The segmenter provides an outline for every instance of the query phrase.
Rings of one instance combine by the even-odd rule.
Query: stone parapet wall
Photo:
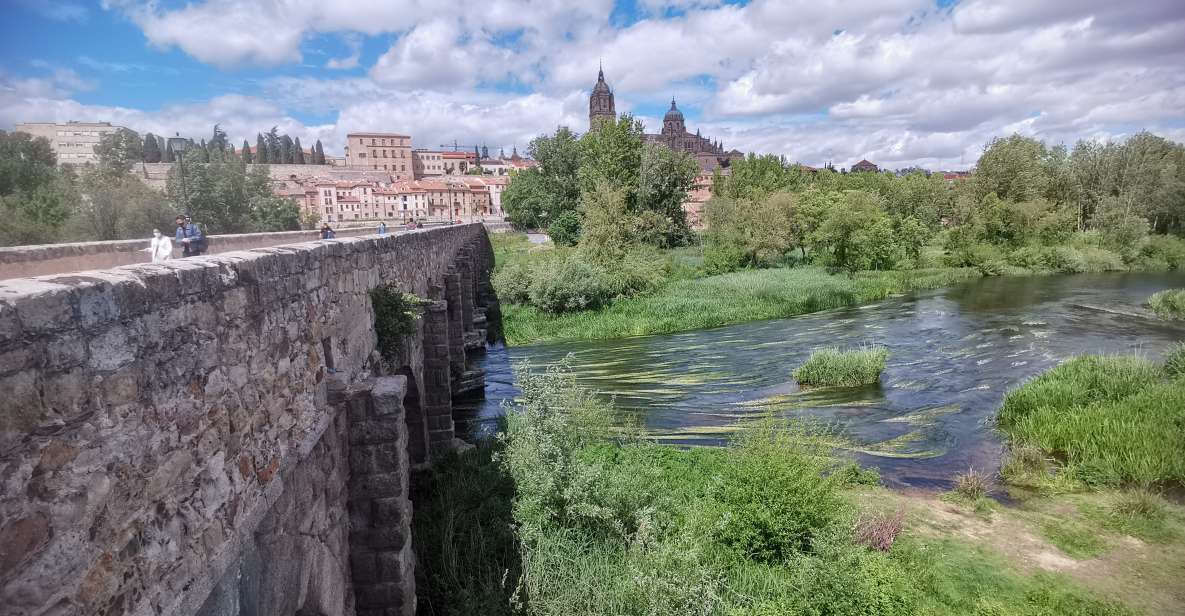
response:
[[[0,280],[90,270],[107,269],[119,266],[148,263],[151,256],[143,250],[149,246],[149,239],[143,239],[0,247]],[[209,249],[207,254],[212,254],[319,240],[319,230],[259,233],[218,235],[208,236]],[[339,238],[371,235],[376,233],[376,225],[335,228],[335,232]],[[181,258],[181,246],[174,246],[174,258]]]
[[[418,455],[452,441],[448,307],[443,300],[446,274],[461,267],[487,279],[493,255],[483,226],[472,224],[421,230],[400,235],[321,241],[74,274],[0,281],[0,603],[6,614],[193,614],[208,599],[217,604],[229,570],[244,585],[254,554],[265,557],[274,538],[277,552],[328,550],[277,579],[301,580],[300,596],[322,598],[302,606],[338,604],[338,588],[350,580],[339,530],[347,493],[330,489],[353,466],[367,464],[351,447],[368,444],[329,402],[329,382],[363,383],[386,371],[402,374],[406,380],[374,386],[375,401],[354,416],[382,416],[388,427],[419,426],[395,435],[398,448]],[[396,282],[405,290],[437,300],[393,366],[378,361],[369,291],[383,282]],[[393,497],[376,479],[370,495],[351,471],[347,500],[367,503],[407,539],[397,500],[406,496],[406,480]],[[395,544],[373,548],[380,578],[406,564],[410,552]],[[337,581],[313,588],[305,575],[337,562]],[[401,457],[385,461],[392,469],[371,468],[370,474],[407,473]],[[323,614],[354,613],[342,598],[341,606]],[[395,398],[406,398],[407,410],[396,409]],[[305,532],[313,545],[292,535]],[[391,585],[372,592],[395,593]]]

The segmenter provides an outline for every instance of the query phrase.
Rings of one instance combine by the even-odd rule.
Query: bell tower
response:
[[[614,98],[613,93],[605,81],[603,73],[603,68],[599,67],[597,82],[592,90],[589,103],[589,129],[593,129],[600,118],[616,121]]]

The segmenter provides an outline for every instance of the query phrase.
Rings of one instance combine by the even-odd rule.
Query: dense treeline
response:
[[[170,235],[178,212],[190,213],[209,234],[300,229],[300,208],[294,201],[273,196],[266,166],[248,166],[246,160],[227,143],[226,134],[216,125],[211,139],[181,154],[168,150],[169,156],[182,163],[171,168],[165,193],[151,188],[134,175],[134,166],[146,159],[145,146],[148,142],[126,128],[103,136],[96,148],[97,164],[58,167],[48,141],[18,132],[0,132],[0,246],[59,242],[149,238],[154,227]]]
[[[730,176],[716,176],[713,199],[706,205],[705,257],[709,271],[721,272],[780,263],[792,256],[850,271],[900,269],[942,265],[979,267],[985,274],[1003,274],[1014,268],[1073,272],[1143,268],[1166,269],[1185,267],[1185,243],[1164,234],[1180,234],[1185,228],[1185,146],[1142,132],[1121,143],[1080,142],[1072,151],[1018,135],[989,142],[972,176],[951,182],[919,171],[911,174],[810,172],[772,156],[750,157],[733,165]],[[923,249],[935,242],[943,251],[927,254]]]
[[[280,135],[276,126],[266,133],[258,133],[254,150],[245,139],[238,152],[229,141],[227,135],[219,125],[215,125],[212,138],[208,142],[204,139],[196,143],[191,139],[185,139],[184,151],[196,153],[198,162],[215,162],[229,155],[236,155],[246,164],[326,164],[324,152],[320,139],[307,153],[301,146],[299,137],[294,139],[286,134]],[[141,161],[148,163],[176,162],[181,156],[167,139],[149,132],[144,136]]]

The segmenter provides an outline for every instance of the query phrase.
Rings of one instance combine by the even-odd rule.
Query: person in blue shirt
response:
[[[206,251],[207,245],[207,241],[202,233],[198,224],[193,223],[192,219],[187,215],[178,215],[176,218],[177,229],[175,235],[176,241],[181,244],[183,251],[183,257],[194,256],[200,255]]]
[[[381,221],[378,226],[378,235],[382,236],[387,234],[387,226],[384,221]]]

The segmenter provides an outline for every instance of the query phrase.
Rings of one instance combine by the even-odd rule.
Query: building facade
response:
[[[411,136],[391,133],[349,133],[347,139],[345,159],[348,167],[356,169],[364,169],[387,172],[396,180],[410,180],[414,178],[414,161],[412,153],[412,141]]]
[[[106,122],[71,122],[63,123],[23,123],[15,125],[15,131],[23,132],[36,137],[44,137],[49,141],[52,150],[56,156],[58,164],[77,164],[98,163],[98,158],[93,149],[98,145],[103,135],[115,132],[123,128]]]
[[[444,175],[443,156],[444,153],[440,151],[424,150],[412,150],[414,178],[419,178]]]

